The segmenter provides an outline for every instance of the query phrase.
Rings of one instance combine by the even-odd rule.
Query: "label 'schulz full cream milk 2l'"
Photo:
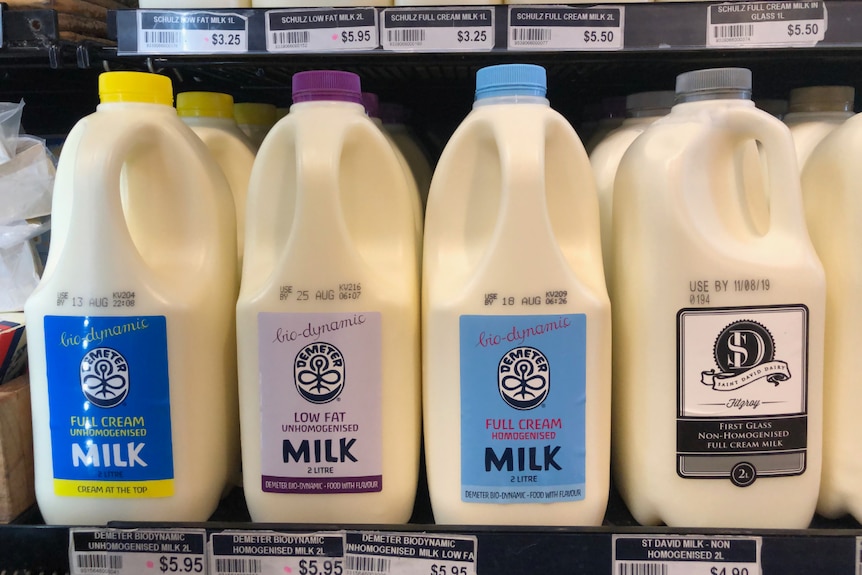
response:
[[[80,120],[69,135],[58,168],[52,208],[52,241],[44,276],[25,306],[30,363],[37,500],[46,523],[101,524],[111,520],[148,521],[204,521],[213,513],[228,477],[229,450],[236,381],[235,330],[232,310],[237,291],[235,210],[228,182],[205,146],[172,108],[172,84],[166,76],[133,72],[111,72],[99,76],[101,102],[96,112]]]
[[[475,106],[447,144],[434,175],[427,205],[423,268],[423,322],[424,416],[428,482],[435,521],[448,524],[599,525],[604,517],[609,490],[610,400],[610,310],[602,267],[597,196],[587,155],[580,140],[568,122],[548,105],[544,68],[531,65],[502,65],[478,70]]]
[[[814,515],[821,470],[823,344],[826,288],[823,269],[807,233],[793,142],[785,124],[756,108],[750,99],[751,71],[736,68],[693,71],[677,77],[677,103],[668,115],[654,122],[635,140],[622,159],[615,181],[613,213],[614,259],[614,465],[616,485],[639,523],[678,526],[806,528]],[[757,140],[764,159],[764,186],[741,187],[744,149]],[[758,221],[750,207],[756,199],[768,200],[768,221]]]
[[[343,72],[311,71],[293,76],[293,107],[269,132],[256,157],[249,186],[245,261],[237,313],[244,490],[251,516],[256,521],[351,523],[397,523],[409,520],[417,487],[420,432],[419,294],[415,215],[416,191],[389,141],[364,113],[358,75]]]

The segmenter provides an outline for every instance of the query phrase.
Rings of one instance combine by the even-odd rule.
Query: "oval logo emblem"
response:
[[[296,355],[294,365],[294,376],[296,388],[300,395],[306,400],[312,403],[319,404],[327,403],[337,398],[341,393],[344,387],[345,377],[345,368],[344,357],[336,347],[330,344],[318,342],[303,347]]]
[[[516,409],[525,410],[533,409],[543,403],[549,393],[550,385],[550,369],[547,357],[540,350],[527,346],[521,346],[508,351],[501,359],[498,366],[498,388],[502,398],[508,405]]]

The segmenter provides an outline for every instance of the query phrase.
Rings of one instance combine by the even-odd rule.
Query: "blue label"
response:
[[[55,493],[59,495],[93,497],[160,497],[173,495],[173,464],[167,347],[166,320],[163,316],[97,317],[46,316],[44,320],[49,404]]]
[[[492,316],[460,316],[461,439],[462,500],[466,502],[493,503],[535,503],[583,500],[585,487],[586,317],[583,313],[563,315]]]

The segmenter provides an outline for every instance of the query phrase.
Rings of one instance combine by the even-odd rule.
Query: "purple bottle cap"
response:
[[[367,92],[362,92],[361,96],[364,107],[369,118],[378,119],[380,118],[380,108],[379,99],[376,94]]]
[[[322,70],[314,70],[294,74],[292,81],[293,102],[297,103],[313,101],[341,101],[362,104],[361,91],[361,84],[359,76],[351,72]]]
[[[380,104],[380,115],[381,119],[384,124],[405,124],[409,118],[409,110],[401,104],[388,102],[384,102]]]

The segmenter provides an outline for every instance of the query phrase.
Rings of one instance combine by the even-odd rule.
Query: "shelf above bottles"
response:
[[[311,54],[386,52],[390,53],[577,52],[613,52],[860,47],[862,43],[862,4],[853,0],[775,2],[687,2],[580,5],[516,5],[464,6],[179,10],[133,10],[113,12],[110,16],[121,56]]]

